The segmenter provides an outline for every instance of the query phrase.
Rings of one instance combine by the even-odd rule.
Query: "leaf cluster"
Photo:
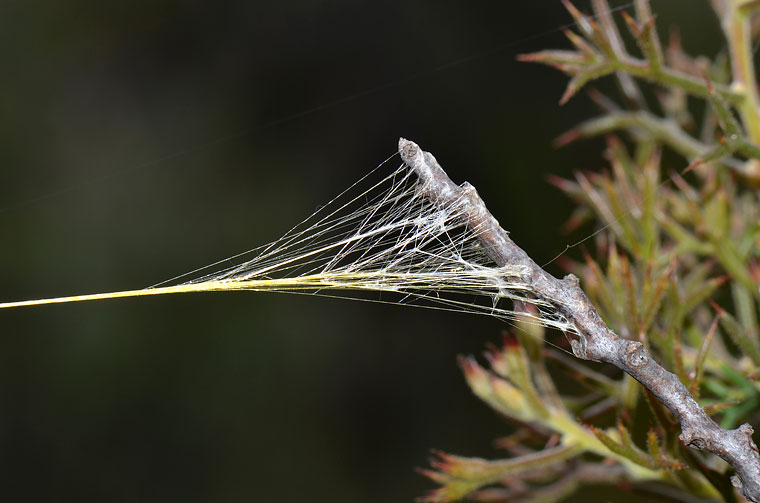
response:
[[[648,0],[634,1],[634,16],[622,12],[622,25],[636,46],[629,48],[606,0],[593,0],[594,15],[585,14],[564,0],[578,32],[565,32],[572,48],[522,55],[520,60],[551,65],[571,77],[561,104],[602,76],[616,80],[622,98],[616,101],[591,88],[588,94],[602,112],[557,138],[560,147],[582,138],[602,136],[607,140],[604,155],[610,167],[599,173],[578,170],[571,179],[553,177],[550,181],[578,204],[566,224],[567,231],[597,226],[581,261],[562,258],[559,265],[581,277],[584,289],[609,327],[621,336],[641,342],[664,366],[677,375],[696,399],[725,429],[756,420],[760,401],[760,322],[760,120],[751,49],[760,1],[714,0],[713,5],[726,37],[726,50],[711,59],[686,55],[676,34],[663,45]],[[436,453],[431,468],[421,472],[440,485],[422,501],[560,501],[584,484],[602,483],[658,493],[661,501],[689,501],[689,497],[736,501],[728,465],[713,456],[704,456],[680,444],[678,422],[659,401],[627,375],[584,365],[554,348],[543,347],[544,329],[523,322],[501,347],[488,348],[485,367],[469,356],[459,361],[472,393],[515,426],[515,433],[496,442],[508,455],[502,459],[489,460]],[[694,99],[704,101],[704,113],[695,114]]]

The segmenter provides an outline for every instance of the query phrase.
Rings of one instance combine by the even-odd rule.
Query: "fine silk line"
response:
[[[641,209],[643,203],[635,203],[627,207],[624,211],[604,225],[581,239],[571,244],[566,244],[564,249],[550,260],[540,266],[543,268],[551,264],[564,255],[568,251],[573,248],[577,247],[608,229],[618,224],[631,215],[636,211]],[[656,189],[658,190],[667,185],[675,182],[670,178],[665,178],[657,185]],[[694,167],[694,163],[692,163],[678,171],[679,175],[684,175]]]
[[[231,291],[237,290],[310,294],[406,305],[491,316],[511,324],[518,321],[556,328],[564,332],[574,332],[574,327],[549,303],[533,298],[522,268],[509,266],[499,267],[488,257],[479,239],[479,227],[469,225],[463,199],[445,203],[430,201],[413,170],[404,164],[385,175],[377,172],[396,156],[390,157],[309,217],[274,242],[211,264],[217,265],[247,256],[248,260],[187,280],[188,274],[175,277],[174,283],[181,279],[186,281],[176,284],[168,282],[147,289],[2,303],[0,308],[4,308],[179,293]],[[534,305],[535,312],[514,311],[512,300]],[[380,299],[378,295],[389,295],[392,300]],[[194,271],[208,271],[208,266]]]
[[[199,268],[182,274],[166,280],[151,286],[148,288],[155,288],[214,267],[228,261],[236,259],[255,252],[259,250],[264,250],[260,253],[265,255],[273,244],[280,241],[286,236],[292,234],[301,223],[299,223],[286,232],[280,239],[267,245],[256,247]],[[317,209],[307,220],[311,219],[320,214],[334,201],[345,195],[345,194],[368,178],[376,172],[392,159],[398,155],[398,151],[384,160],[380,164],[356,181],[326,204]],[[320,222],[324,221],[334,214],[336,210],[324,216]]]
[[[224,144],[244,138],[251,134],[294,121],[322,111],[416,81],[434,74],[501,53],[505,50],[527,42],[537,40],[563,31],[578,26],[578,22],[573,21],[554,28],[495,46],[490,49],[438,65],[373,87],[369,87],[351,94],[304,109],[255,126],[245,128],[215,137],[203,143],[181,149],[92,178],[82,182],[67,186],[27,199],[10,203],[0,207],[0,214],[16,210],[52,198],[93,186],[124,174],[132,173],[163,165],[169,161],[205,151]],[[603,14],[613,14],[627,9],[633,6],[636,2],[630,2],[611,8],[606,12],[598,14],[589,14],[587,18],[596,19]]]

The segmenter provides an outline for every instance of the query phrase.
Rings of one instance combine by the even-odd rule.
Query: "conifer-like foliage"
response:
[[[548,50],[519,57],[524,61],[548,64],[571,76],[561,104],[585,88],[602,113],[557,138],[559,146],[588,137],[605,136],[608,169],[601,173],[577,172],[573,179],[554,178],[550,181],[578,204],[566,225],[571,230],[593,221],[600,231],[584,243],[584,259],[577,262],[561,256],[561,266],[580,277],[583,288],[609,327],[622,337],[641,342],[664,367],[676,374],[702,406],[724,428],[734,428],[745,421],[756,425],[760,408],[760,326],[758,322],[760,298],[760,101],[753,62],[753,44],[760,34],[760,0],[711,0],[727,46],[713,59],[685,54],[676,34],[665,45],[660,39],[649,1],[636,0],[633,15],[622,13],[621,20],[614,19],[606,0],[593,0],[594,14],[586,14],[562,0],[576,23],[576,31],[566,31],[571,50]],[[506,336],[503,346],[488,348],[482,364],[474,357],[462,357],[459,363],[474,394],[515,426],[514,433],[495,442],[506,454],[502,459],[490,460],[437,453],[424,474],[440,485],[421,499],[425,501],[561,501],[585,484],[613,484],[625,489],[655,493],[658,501],[743,501],[731,482],[732,468],[714,455],[689,449],[679,441],[680,426],[671,413],[649,392],[626,374],[602,365],[588,366],[541,342],[544,329],[526,323]],[[592,82],[606,77],[618,83],[620,97],[607,96],[590,87]],[[626,29],[637,45],[625,46]]]

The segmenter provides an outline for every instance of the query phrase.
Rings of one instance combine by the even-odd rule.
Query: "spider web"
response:
[[[243,290],[300,293],[402,304],[486,315],[506,320],[520,320],[573,332],[573,326],[549,304],[533,297],[523,269],[515,266],[499,267],[487,256],[478,238],[478,229],[468,225],[461,204],[434,202],[424,195],[416,174],[405,164],[389,170],[392,156],[276,241],[153,286],[158,287],[192,277],[179,285],[192,286],[215,285],[214,290]],[[525,302],[538,308],[535,312],[515,311],[513,301]],[[232,260],[236,262],[220,270],[213,269]]]
[[[404,305],[491,316],[508,322],[517,321],[556,328],[564,332],[575,332],[575,327],[550,304],[533,296],[525,268],[513,265],[499,266],[490,259],[478,237],[480,229],[468,223],[466,201],[456,197],[444,202],[428,197],[414,170],[405,164],[392,168],[394,154],[328,203],[272,243],[244,252],[144,289],[0,303],[2,308],[181,293],[239,290],[298,293]]]

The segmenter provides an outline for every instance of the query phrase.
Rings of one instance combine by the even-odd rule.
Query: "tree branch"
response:
[[[755,180],[759,177],[753,170],[752,165],[730,155],[735,151],[748,156],[760,159],[760,149],[739,136],[735,139],[726,141],[717,147],[703,143],[684,132],[673,119],[661,118],[649,112],[643,111],[628,112],[616,111],[611,113],[587,120],[559,136],[555,141],[556,146],[562,146],[582,138],[594,137],[621,130],[627,131],[635,138],[643,138],[649,140],[655,140],[670,147],[689,161],[708,160],[727,167],[744,179]]]
[[[512,241],[507,233],[490,213],[472,185],[466,182],[459,186],[453,182],[429,152],[424,152],[413,142],[400,138],[399,153],[404,162],[417,174],[424,194],[437,204],[446,205],[456,203],[463,211],[471,227],[476,230],[479,239],[489,257],[499,266],[519,266],[525,270],[523,279],[536,297],[549,303],[574,326],[578,340],[571,341],[573,352],[578,358],[610,363],[629,374],[649,390],[676,416],[682,427],[680,439],[686,446],[714,453],[732,465],[739,476],[731,480],[750,501],[760,503],[760,455],[752,438],[753,428],[746,423],[733,430],[724,430],[708,416],[675,374],[669,372],[656,362],[641,343],[621,338],[607,327],[579,285],[578,279],[573,274],[559,280],[546,272]]]

